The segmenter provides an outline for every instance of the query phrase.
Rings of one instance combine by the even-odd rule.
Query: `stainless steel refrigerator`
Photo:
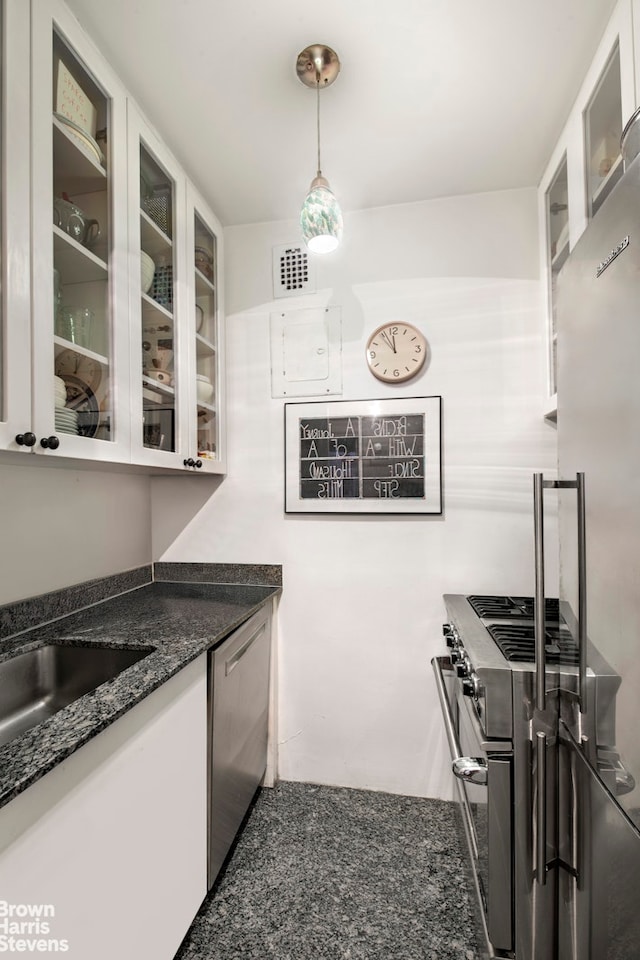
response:
[[[632,162],[579,241],[557,279],[558,352],[558,481],[537,477],[533,485],[539,539],[536,563],[538,625],[543,620],[543,507],[549,495],[559,497],[560,591],[562,612],[580,648],[580,670],[573,680],[536,659],[535,711],[532,722],[532,757],[534,769],[535,881],[546,913],[550,904],[542,889],[552,878],[556,896],[557,956],[562,960],[638,960],[640,956],[640,156]],[[597,687],[595,679],[605,672],[613,683]]]

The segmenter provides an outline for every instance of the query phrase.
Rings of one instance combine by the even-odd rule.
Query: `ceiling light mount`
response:
[[[328,87],[334,82],[340,71],[340,61],[334,50],[326,45],[318,44],[312,44],[303,50],[298,56],[296,66],[296,73],[301,82],[310,88],[315,88],[318,84],[322,87]]]
[[[342,236],[343,225],[342,214],[338,202],[331,190],[328,182],[322,174],[320,154],[320,91],[334,82],[340,70],[340,62],[336,52],[326,45],[313,44],[303,50],[298,56],[296,64],[296,74],[305,86],[316,89],[317,135],[317,173],[311,184],[300,214],[300,223],[304,239],[311,252],[322,253],[332,252],[339,244]]]

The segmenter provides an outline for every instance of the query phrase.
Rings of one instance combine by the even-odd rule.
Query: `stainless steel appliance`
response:
[[[640,157],[635,158],[591,222],[558,277],[558,479],[534,476],[535,598],[447,598],[448,636],[456,679],[446,657],[434,662],[459,781],[467,832],[479,847],[474,859],[490,954],[526,960],[636,960],[640,955],[640,592],[640,230]],[[482,837],[468,782],[483,789],[484,821],[490,825],[503,800],[494,787],[491,759],[511,757],[510,857],[493,855],[491,830]],[[544,504],[551,495],[558,498],[560,545],[560,599],[557,605],[544,602]],[[468,761],[457,758],[468,749],[461,734],[470,714],[479,726],[482,747]],[[511,903],[496,907],[492,890],[511,889]],[[500,910],[510,913],[512,926],[500,924]]]
[[[208,751],[209,834],[208,843],[208,888],[213,885],[265,772],[267,760],[270,658],[270,609],[267,605],[259,611],[208,656]]]
[[[557,756],[546,764],[543,795],[548,797],[547,819],[543,827],[535,777],[538,772],[537,741],[532,739],[536,683],[534,598],[446,595],[445,600],[449,622],[443,627],[450,656],[435,658],[433,662],[458,788],[462,816],[488,956],[514,956],[521,960],[551,960],[556,957],[558,884],[554,873],[546,870],[539,890],[535,883],[539,842],[544,844],[549,864],[560,827],[556,808]],[[612,745],[615,741],[615,700],[621,678],[600,657],[588,678],[599,707],[594,739],[603,751],[599,762],[615,789],[627,789],[626,774]],[[548,668],[554,670],[554,684],[577,690],[579,671],[579,647],[560,617],[558,599],[545,599],[545,652]]]

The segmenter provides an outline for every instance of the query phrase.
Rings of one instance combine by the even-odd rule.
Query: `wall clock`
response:
[[[366,350],[367,362],[371,373],[381,381],[389,383],[407,381],[418,373],[424,364],[427,354],[427,341],[423,334],[413,325],[406,323],[386,323],[374,331],[367,341]]]

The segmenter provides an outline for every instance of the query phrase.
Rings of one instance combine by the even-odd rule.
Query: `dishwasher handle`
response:
[[[229,676],[252,645],[265,631],[267,624],[265,620],[258,628],[225,662],[225,676]]]
[[[451,667],[449,658],[435,657],[431,662],[434,670],[437,688],[441,706],[445,729],[452,757],[452,769],[455,776],[460,780],[484,786],[488,784],[488,769],[487,762],[483,759],[463,756],[456,730],[446,689],[443,672],[443,666]]]

